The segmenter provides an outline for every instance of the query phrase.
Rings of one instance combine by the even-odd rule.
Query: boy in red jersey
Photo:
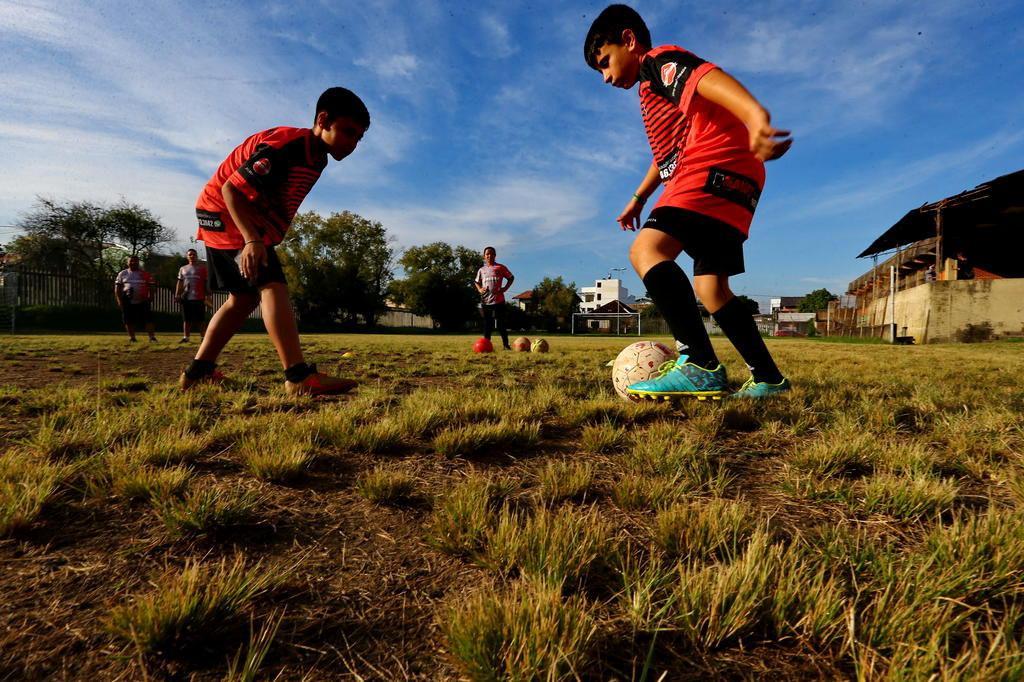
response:
[[[719,398],[727,394],[727,374],[715,354],[698,310],[694,290],[750,368],[752,376],[733,397],[764,397],[789,390],[789,382],[780,374],[750,314],[729,288],[728,277],[744,272],[742,248],[764,183],[764,161],[780,158],[792,144],[788,132],[772,128],[768,112],[732,76],[677,46],[653,47],[647,26],[637,12],[625,5],[610,5],[594,21],[584,42],[584,59],[608,84],[627,90],[638,84],[643,119],[655,160],[617,220],[623,229],[637,230],[645,201],[662,184],[665,189],[630,248],[630,260],[675,338],[681,355],[656,378],[629,386],[626,391],[637,397],[689,396]],[[684,251],[694,259],[694,286],[674,260]]]
[[[223,377],[214,367],[220,352],[257,306],[262,306],[263,320],[284,368],[286,392],[293,395],[316,395],[346,392],[356,385],[355,381],[333,377],[317,372],[315,365],[305,363],[286,280],[274,247],[281,242],[299,206],[328,164],[328,154],[338,162],[353,152],[370,124],[369,114],[363,102],[348,89],[337,87],[324,91],[317,103],[312,129],[277,127],[252,135],[228,156],[202,191],[197,203],[198,239],[205,241],[211,290],[230,293],[228,301],[215,312],[194,360],[181,375],[180,386],[184,390],[201,381],[220,381]]]

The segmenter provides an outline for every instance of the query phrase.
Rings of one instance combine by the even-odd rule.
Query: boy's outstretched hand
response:
[[[630,200],[616,220],[620,225],[623,230],[627,230],[634,231],[640,228],[640,219],[643,207],[643,203],[639,202],[636,198]]]
[[[768,161],[780,158],[788,151],[793,141],[790,135],[790,131],[777,129],[766,123],[750,131],[750,149],[760,161]]]

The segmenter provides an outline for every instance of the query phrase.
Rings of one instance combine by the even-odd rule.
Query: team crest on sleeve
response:
[[[676,80],[678,73],[678,64],[675,62],[670,62],[662,65],[660,72],[662,82],[664,86],[671,87]]]
[[[271,166],[270,160],[266,158],[261,158],[252,163],[252,168],[255,173],[259,175],[266,175],[270,172]]]

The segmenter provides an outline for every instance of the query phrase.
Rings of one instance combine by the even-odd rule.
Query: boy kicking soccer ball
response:
[[[284,368],[286,392],[293,395],[314,395],[343,393],[353,388],[357,382],[319,373],[314,365],[305,363],[286,279],[274,247],[282,241],[299,206],[328,164],[328,155],[339,161],[353,152],[370,124],[369,113],[361,100],[348,89],[336,87],[323,92],[317,103],[312,129],[277,127],[255,134],[243,142],[222,163],[201,194],[197,204],[198,238],[206,243],[210,289],[229,293],[229,298],[214,315],[194,360],[181,375],[180,386],[184,390],[200,382],[218,382],[223,378],[214,365],[221,351],[256,307],[261,305],[264,323]]]
[[[655,378],[628,386],[627,391],[632,396],[654,398],[685,396],[720,398],[728,393],[726,372],[715,354],[698,309],[694,290],[751,370],[752,376],[733,397],[761,398],[789,390],[789,382],[780,374],[749,312],[729,288],[729,277],[744,272],[742,248],[765,180],[764,161],[780,158],[792,144],[788,132],[772,128],[768,113],[740,83],[714,65],[675,45],[653,47],[649,30],[637,11],[619,3],[606,8],[594,21],[583,44],[586,63],[601,74],[606,84],[629,90],[639,83],[641,112],[654,157],[651,167],[617,220],[623,229],[637,230],[645,201],[662,184],[665,189],[631,246],[630,260],[676,340],[681,356]],[[694,260],[694,286],[674,260],[684,251]]]

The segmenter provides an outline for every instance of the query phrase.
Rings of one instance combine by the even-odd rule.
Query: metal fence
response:
[[[14,332],[16,327],[16,294],[17,290],[14,284],[15,274],[11,272],[0,271],[0,332]]]
[[[8,270],[0,274],[0,305],[4,309],[0,314],[0,323],[13,329],[18,309],[30,306],[64,306],[68,305],[107,308],[115,308],[113,280],[79,277],[68,275],[26,270]],[[176,314],[180,312],[180,305],[174,301],[174,289],[158,285],[151,288],[151,309],[156,312]],[[207,300],[214,311],[227,301],[228,295],[223,293],[209,293]],[[262,319],[261,310],[258,306],[251,315],[250,319]]]
[[[670,336],[671,333],[666,322],[660,315],[649,315],[643,318],[641,325],[643,335],[654,336]],[[771,336],[774,332],[774,323],[771,321],[755,320],[755,323],[760,333],[764,336]],[[723,335],[722,331],[712,317],[707,317],[703,320],[705,329],[709,335]]]

